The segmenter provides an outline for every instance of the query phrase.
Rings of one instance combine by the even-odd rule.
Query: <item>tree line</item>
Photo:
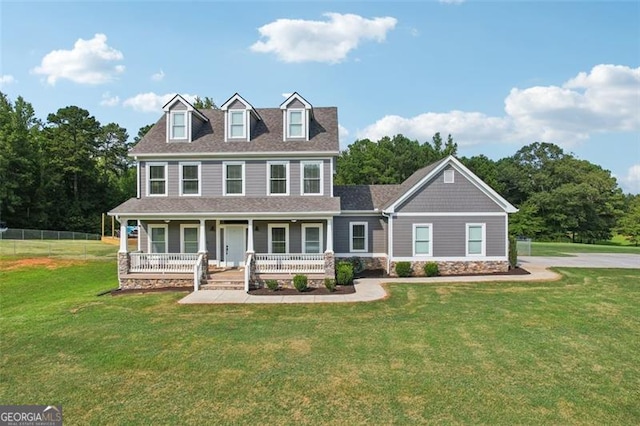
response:
[[[136,194],[136,170],[127,154],[128,150],[143,137],[152,125],[142,127],[132,141],[125,129],[116,123],[101,124],[86,110],[72,105],[47,115],[46,121],[38,119],[31,104],[19,97],[13,102],[0,91],[0,219],[14,228],[52,229],[100,233],[100,215]],[[553,143],[535,142],[520,149],[512,156],[495,161],[483,155],[460,158],[461,162],[520,210],[510,218],[510,231],[513,235],[530,237],[539,240],[566,240],[588,242],[609,239],[614,231],[624,235],[637,244],[640,237],[640,195],[625,195],[609,171],[565,152]],[[450,134],[445,140],[437,132],[431,140],[423,143],[398,135],[374,141],[367,139],[357,140],[338,156],[334,182],[339,185],[360,184],[399,184],[420,168],[449,155],[457,155],[458,147]],[[217,108],[212,98],[195,99],[196,108]]]

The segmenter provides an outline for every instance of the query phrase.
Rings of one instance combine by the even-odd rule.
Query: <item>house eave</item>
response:
[[[128,155],[136,160],[144,160],[162,158],[225,158],[248,157],[260,158],[261,157],[270,157],[274,156],[283,157],[287,156],[292,157],[324,157],[337,156],[341,153],[338,151],[271,151],[267,152],[257,151],[251,152],[192,152],[170,153],[129,153]]]

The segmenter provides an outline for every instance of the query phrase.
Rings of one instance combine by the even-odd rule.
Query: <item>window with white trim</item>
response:
[[[455,175],[455,174],[454,170],[450,169],[444,171],[444,183],[454,183]]]
[[[350,222],[349,236],[350,246],[350,252],[368,252],[368,222]]]
[[[171,139],[187,139],[187,113],[183,111],[177,112],[170,112],[171,132]]]
[[[167,253],[167,243],[168,225],[148,225],[149,230],[148,241],[148,249],[149,253]]]
[[[413,256],[432,256],[432,224],[413,224]]]
[[[267,162],[268,174],[268,195],[289,195],[289,162]]]
[[[288,253],[288,239],[289,229],[288,224],[268,224],[268,243],[269,253],[280,254],[284,253]]]
[[[301,170],[301,191],[302,195],[323,195],[323,161],[302,161],[300,164]]]
[[[302,226],[302,245],[303,253],[323,253],[323,227],[321,223],[303,223]]]
[[[181,253],[198,253],[199,245],[198,236],[199,230],[199,226],[195,224],[181,224]]]
[[[245,189],[245,162],[223,162],[223,183],[224,195],[244,195]]]
[[[301,109],[288,109],[287,112],[287,138],[301,138],[305,137],[305,110]]]
[[[246,111],[242,110],[230,110],[228,113],[229,130],[228,132],[229,138],[246,138],[246,125],[245,117]]]
[[[466,256],[484,256],[486,247],[486,227],[484,223],[480,223],[476,224],[466,224]]]
[[[201,167],[200,162],[196,162],[192,163],[179,163],[180,195],[200,195]]]
[[[167,163],[147,163],[146,167],[147,171],[147,194],[150,196],[167,196]]]

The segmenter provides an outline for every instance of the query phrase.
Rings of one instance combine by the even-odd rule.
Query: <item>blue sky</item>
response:
[[[69,104],[85,108],[102,123],[116,122],[127,129],[132,139],[140,127],[158,120],[164,100],[174,94],[209,96],[219,105],[237,91],[256,107],[279,106],[285,93],[297,91],[316,106],[338,106],[342,147],[361,137],[378,138],[399,133],[425,142],[437,131],[452,134],[462,156],[484,154],[495,160],[512,154],[522,146],[537,141],[552,142],[613,172],[626,192],[640,193],[640,2],[497,2],[451,1],[421,2],[47,2],[0,2],[0,89],[13,99],[20,95],[33,104],[40,118]]]

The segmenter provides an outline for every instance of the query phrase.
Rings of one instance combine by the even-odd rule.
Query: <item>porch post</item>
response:
[[[120,217],[122,218],[119,218],[120,222],[120,245],[119,252],[122,253],[127,253],[128,251],[128,246],[127,223],[128,219]]]
[[[200,219],[199,228],[199,247],[198,249],[199,253],[204,253],[207,251],[206,248],[206,234],[205,219]]]
[[[247,249],[247,253],[255,253],[254,248],[254,237],[253,233],[254,233],[253,223],[253,219],[248,219],[248,234]]]
[[[220,248],[221,237],[220,232],[221,234],[220,225],[220,220],[216,218],[215,231],[215,240],[216,248],[215,246],[216,260],[216,266],[220,266],[221,257]]]
[[[326,245],[326,249],[325,251],[326,253],[334,251],[333,246],[333,219],[328,217],[327,222],[327,228]]]

